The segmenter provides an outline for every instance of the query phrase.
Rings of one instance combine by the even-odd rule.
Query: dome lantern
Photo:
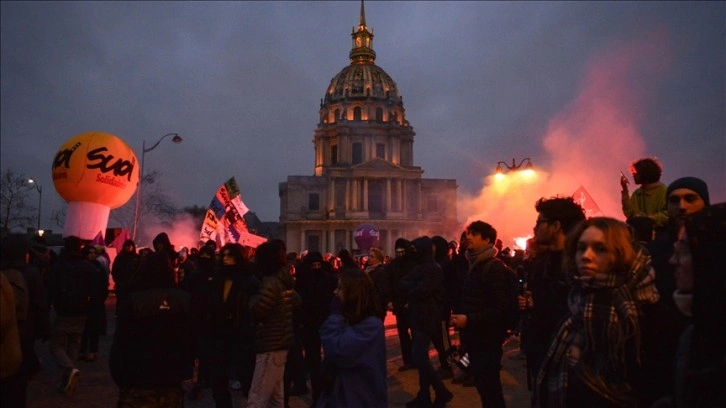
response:
[[[367,26],[365,20],[364,0],[361,0],[361,7],[359,23],[356,32],[356,27],[354,27],[351,35],[353,40],[352,50],[350,52],[349,56],[352,64],[373,64],[375,60],[376,54],[372,47],[373,32]]]

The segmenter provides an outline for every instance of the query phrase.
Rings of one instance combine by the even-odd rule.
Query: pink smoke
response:
[[[614,43],[594,55],[586,65],[580,91],[570,104],[550,120],[548,127],[542,138],[542,144],[549,157],[549,162],[534,162],[538,175],[531,179],[518,172],[509,172],[504,182],[496,181],[493,176],[485,176],[483,188],[477,197],[464,197],[460,202],[459,213],[466,216],[466,224],[477,219],[491,223],[497,230],[505,246],[514,246],[514,238],[531,235],[536,215],[534,204],[540,197],[570,196],[582,185],[590,194],[604,215],[622,219],[619,178],[622,170],[627,176],[630,162],[649,155],[639,129],[640,121],[663,76],[669,68],[671,59],[668,42],[664,32],[656,30],[647,35],[639,35],[637,40],[626,43]],[[631,184],[631,192],[636,187]]]

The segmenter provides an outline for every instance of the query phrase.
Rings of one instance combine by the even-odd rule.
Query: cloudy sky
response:
[[[664,183],[689,174],[707,180],[713,201],[726,201],[725,2],[402,2],[370,1],[365,3],[367,24],[374,30],[375,61],[397,82],[411,126],[415,129],[414,162],[425,170],[424,177],[457,179],[460,199],[459,220],[500,216],[519,199],[530,212],[534,196],[570,194],[583,185],[605,214],[619,217],[619,175],[633,159],[654,155],[664,163]],[[245,204],[265,222],[279,219],[278,185],[289,175],[313,175],[313,137],[320,101],[331,79],[348,64],[352,27],[358,23],[360,2],[1,2],[1,166],[36,177],[49,192],[43,195],[45,216],[65,205],[52,186],[51,163],[57,149],[68,139],[87,130],[115,133],[139,153],[144,139],[149,146],[169,131],[179,133],[185,140],[177,146],[167,141],[146,156],[146,168],[163,173],[159,180],[178,206],[208,205],[216,189],[229,177],[236,176]],[[491,175],[498,161],[519,161],[528,156],[539,171],[537,184],[495,189]]]

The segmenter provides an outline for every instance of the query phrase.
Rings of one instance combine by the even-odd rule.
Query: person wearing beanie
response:
[[[668,213],[670,218],[682,221],[686,217],[699,211],[710,205],[709,193],[707,184],[701,179],[694,177],[682,177],[672,182],[667,188],[666,196]]]
[[[651,255],[651,264],[656,273],[655,278],[655,284],[658,291],[661,295],[660,301],[668,310],[671,317],[669,324],[671,328],[678,328],[677,332],[681,331],[687,326],[688,321],[679,311],[672,294],[676,291],[675,266],[669,263],[674,251],[674,244],[678,238],[678,231],[683,222],[691,216],[709,207],[710,201],[707,184],[703,180],[693,177],[682,177],[670,183],[667,189],[667,204],[669,219],[667,234],[658,237],[645,246]],[[673,364],[666,364],[660,370],[662,380],[653,381],[652,384],[662,384],[659,394],[664,395],[670,391],[671,384],[667,380],[673,377]],[[663,355],[676,355],[677,350],[678,336],[662,333],[660,341],[662,345]]]

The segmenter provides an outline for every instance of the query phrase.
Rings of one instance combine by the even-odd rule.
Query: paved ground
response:
[[[30,381],[28,389],[28,408],[114,408],[118,392],[110,377],[107,360],[114,328],[113,310],[115,305],[115,298],[110,297],[107,303],[109,318],[108,335],[101,337],[99,359],[95,362],[79,362],[78,368],[82,371],[76,397],[68,398],[59,393],[56,388],[60,378],[60,372],[49,354],[47,344],[38,344],[37,349],[43,365],[44,369]],[[416,370],[401,372],[396,371],[401,364],[400,350],[395,329],[395,319],[390,313],[386,320],[386,330],[389,382],[389,406],[395,408],[404,408],[406,402],[414,397],[418,387],[418,376]],[[501,374],[507,406],[511,408],[524,408],[529,406],[529,393],[527,389],[524,362],[508,358],[517,351],[515,343],[506,345]],[[481,406],[479,397],[474,387],[462,387],[446,379],[445,383],[455,396],[452,402],[447,405],[451,408],[469,408]],[[200,400],[186,402],[186,408],[211,408],[215,405],[208,389],[203,392]],[[311,401],[309,396],[291,397],[290,404],[292,408],[307,408]],[[240,392],[234,392],[233,396],[236,408],[246,407]],[[436,353],[432,351],[433,366],[438,367]]]

